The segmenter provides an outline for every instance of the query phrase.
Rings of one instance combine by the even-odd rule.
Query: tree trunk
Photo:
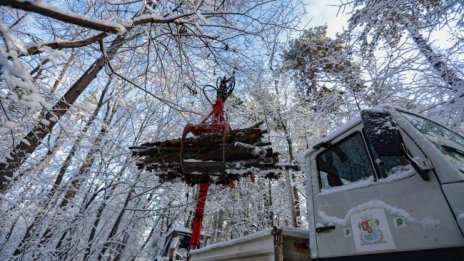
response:
[[[101,94],[101,96],[97,105],[97,106],[84,127],[79,134],[78,137],[74,143],[63,164],[60,169],[55,181],[52,193],[53,193],[58,189],[66,172],[71,163],[71,162],[74,157],[80,143],[84,137],[84,135],[92,124],[96,118],[103,104],[103,103],[107,89],[111,81],[111,77]]]
[[[129,203],[133,193],[132,187],[127,195],[121,211],[117,217],[115,222],[108,236],[106,241],[103,246],[102,250],[97,258],[97,260],[101,260],[105,255],[106,252],[111,244],[112,243],[108,243],[116,234],[118,229],[120,225],[125,212],[125,209]]]
[[[122,219],[125,213],[125,210],[127,207],[132,198],[134,192],[134,188],[131,187],[129,192],[128,193],[124,203],[121,211],[116,219],[116,220],[111,230],[111,231],[106,240],[99,255],[98,254],[97,260],[101,260],[105,255],[106,251],[108,250],[112,243],[108,242],[113,240],[110,240],[115,236],[121,224]],[[138,180],[142,172],[138,172],[138,173],[134,180]]]
[[[87,246],[85,250],[85,260],[89,254],[91,249],[91,242],[92,242],[102,214],[106,206],[107,202],[112,195],[112,192],[116,187],[131,159],[131,157],[127,158],[122,167],[115,176],[116,178],[111,180],[109,184],[102,188],[92,192],[92,187],[89,188],[82,202],[81,206],[79,210],[79,215],[75,216],[75,220],[83,216],[84,212],[92,205],[92,203],[102,191],[105,191],[102,201],[103,203],[98,207],[95,221],[91,231],[90,237],[87,243]],[[55,248],[58,253],[60,260],[66,260],[69,253],[69,251],[72,247],[69,243],[77,244],[79,242],[71,239],[75,239],[73,233],[78,229],[75,227],[71,227],[64,231],[60,239]],[[83,170],[82,166],[79,173]],[[89,198],[87,201],[87,197]]]
[[[10,154],[10,158],[7,159],[7,163],[0,163],[0,193],[5,192],[14,173],[28,157],[40,145],[41,141],[52,129],[59,120],[69,109],[81,94],[86,89],[101,70],[104,67],[106,60],[111,61],[114,56],[125,40],[126,34],[118,36],[112,43],[106,55],[103,55],[92,64],[87,70],[69,89],[55,106],[50,111],[45,114],[45,119],[49,120],[49,125],[45,124],[40,121],[15,148]]]
[[[158,215],[150,232],[148,236],[144,241],[144,242],[140,248],[139,249],[138,254],[142,254],[146,246],[147,246],[151,239],[156,229],[157,228],[162,216],[164,216],[164,214],[166,210],[162,210],[164,211]],[[155,193],[155,191],[153,191],[153,192],[150,196],[147,201],[149,205],[151,203],[151,199],[152,199]],[[138,255],[135,255],[132,260],[135,261]],[[148,207],[147,205],[146,207]]]
[[[84,135],[98,114],[99,111],[103,104],[104,97],[110,82],[110,80],[102,93],[99,102],[96,108],[81,132],[78,138],[74,143],[72,148],[60,169],[58,174],[56,178],[52,189],[48,194],[47,198],[51,200],[56,193],[60,185],[68,167],[69,167],[74,156],[77,150],[79,144]],[[24,245],[31,239],[32,235],[31,233],[33,232],[38,224],[38,222],[44,218],[44,213],[36,215],[33,223],[28,227],[20,245],[17,248],[14,255],[19,255],[23,249]],[[51,232],[48,228],[42,237],[41,243],[43,243],[45,239],[49,238]]]
[[[132,215],[130,219],[127,223],[128,224],[123,227],[122,234],[124,235],[123,238],[120,243],[116,244],[114,249],[113,252],[115,252],[116,256],[115,255],[114,260],[121,260],[121,256],[122,256],[127,246],[128,241],[131,237],[129,233],[131,232],[129,231],[134,231],[136,227],[136,212],[132,212]],[[140,197],[136,197],[137,199],[135,203],[133,204],[134,208],[141,208],[146,209],[148,205],[141,206],[141,199]],[[150,203],[149,201],[148,204]]]
[[[3,242],[2,243],[0,247],[0,250],[3,250],[5,246],[9,240],[15,228],[17,223],[21,217],[22,216],[18,216],[13,223],[8,231],[8,232],[5,237]],[[7,229],[2,229],[2,231],[4,231]]]
[[[50,202],[47,203],[42,201],[41,205],[42,205],[43,212],[39,212],[34,218],[34,221],[27,227],[26,232],[22,239],[21,243],[17,247],[13,255],[18,255],[22,253],[24,245],[31,239],[32,233],[43,218],[48,207]],[[46,169],[51,163],[53,159],[53,157],[58,151],[59,146],[58,141],[62,133],[60,133],[57,138],[57,140],[54,145],[54,146],[50,148],[45,156],[42,161],[43,162],[38,169],[37,173],[42,173],[42,171]],[[47,198],[51,199],[50,193],[54,190],[51,190]]]
[[[53,85],[50,91],[49,95],[53,95],[57,89],[59,85],[62,81],[67,70],[76,57],[76,53],[72,53],[72,54],[63,67]]]
[[[297,227],[297,220],[295,208],[293,204],[295,202],[294,198],[294,194],[292,193],[293,187],[291,183],[290,175],[288,171],[286,171],[284,175],[285,179],[285,184],[287,191],[288,201],[291,203],[290,206],[291,226],[293,227]]]
[[[103,190],[105,193],[102,200],[102,204],[98,207],[96,215],[87,244],[85,250],[84,259],[85,261],[90,253],[91,248],[91,244],[94,238],[103,212],[106,207],[108,201],[113,194],[112,193],[116,188],[118,186],[119,182],[131,159],[129,156],[123,164],[123,167],[118,172],[115,176],[105,187],[92,192],[92,188],[91,186],[85,195],[90,195],[88,201],[85,196],[79,210],[79,215],[75,216],[76,220],[84,215],[84,213],[92,204],[92,203],[98,196]],[[59,260],[67,260],[67,257],[71,248],[70,243],[76,245],[79,241],[74,240],[76,237],[72,234],[78,229],[74,227],[71,227],[63,233],[60,239],[55,248],[59,255]]]
[[[85,159],[78,172],[72,181],[66,193],[65,192],[65,197],[60,206],[62,209],[75,197],[76,193],[79,189],[81,184],[81,178],[86,174],[92,163],[95,155],[98,150],[98,148],[104,137],[107,132],[109,124],[111,121],[115,111],[112,111],[108,108],[105,114],[103,123],[101,129],[94,142],[94,146],[92,148],[88,153]],[[92,121],[96,118],[97,114],[103,103],[103,100],[105,96],[105,93],[111,81],[109,79],[107,86],[102,93],[100,100],[94,113],[87,124],[83,129],[82,134],[85,133],[90,126]],[[71,155],[71,152],[67,157],[71,156],[67,165],[69,166],[71,162],[72,157],[74,157],[74,153]],[[77,145],[83,137],[85,135],[80,135],[78,139],[74,145]],[[60,175],[61,174],[63,167],[60,171]]]
[[[451,68],[447,66],[446,62],[437,54],[434,51],[427,41],[423,37],[416,27],[409,22],[405,20],[401,21],[408,31],[410,35],[416,44],[421,53],[422,53],[433,68],[446,83],[456,92],[462,91],[464,88],[464,79],[460,78],[457,72]],[[458,97],[464,97],[464,94],[462,94]]]
[[[121,243],[122,244],[117,245],[115,252],[116,252],[116,257],[115,255],[114,260],[121,260],[121,256],[124,251],[124,250],[126,246],[130,236],[129,235],[126,230],[126,233],[125,231],[123,239]]]
[[[146,246],[147,246],[151,239],[156,229],[157,225],[159,221],[161,219],[159,215],[158,218],[156,220],[155,224],[150,231],[149,235],[148,236],[140,248],[138,253],[141,254],[142,254]],[[133,260],[136,260],[136,256],[137,257],[136,255]]]
[[[265,213],[268,220],[268,226],[271,227],[275,225],[274,222],[274,215],[272,197],[272,191],[271,182],[272,181],[268,180],[268,193],[265,193]]]
[[[47,58],[47,59],[42,60],[40,64],[31,71],[30,72],[29,74],[32,76],[33,74],[38,73],[34,76],[33,77],[33,81],[34,85],[36,83],[38,79],[41,75],[44,69],[43,67],[51,60]]]
[[[66,193],[65,192],[65,197],[60,206],[60,208],[64,208],[71,199],[76,195],[76,191],[80,188],[80,179],[86,171],[91,164],[98,147],[101,142],[107,131],[107,127],[111,119],[114,114],[114,110],[110,115],[109,105],[108,109],[105,114],[102,128],[95,141],[94,147],[91,150],[87,155],[85,160],[79,171],[74,178]],[[78,138],[75,142],[63,165],[60,169],[59,173],[55,181],[54,190],[55,192],[57,190],[66,171],[70,164],[72,159],[77,151],[77,147],[80,142],[90,126],[97,116],[99,111],[103,104],[105,98],[105,94],[110,83],[112,79],[110,79],[107,84],[105,88],[102,92],[101,96],[96,108],[81,132]],[[44,244],[52,235],[52,229],[48,228],[42,237],[41,242]],[[64,232],[62,237],[68,233]]]
[[[285,177],[286,185],[291,187],[291,192],[289,189],[288,192],[289,193],[288,197],[290,201],[292,206],[291,211],[292,223],[294,227],[298,227],[299,222],[298,221],[300,220],[301,212],[299,202],[299,197],[298,192],[296,187],[292,186],[292,182],[291,181],[295,182],[295,177],[292,173],[290,180],[290,173],[286,170]],[[294,161],[293,148],[293,143],[288,130],[286,122],[284,122],[281,118],[280,120],[280,124],[284,132],[286,139],[288,147],[288,152],[291,163],[292,162]],[[288,175],[288,180],[287,178]]]
[[[288,171],[285,174],[285,185],[290,187],[287,189],[288,195],[288,199],[290,200],[291,208],[290,208],[292,220],[292,225],[297,228],[299,222],[297,222],[300,218],[301,213],[299,203],[299,197],[298,192],[296,188],[292,186],[290,178]],[[293,142],[290,136],[289,130],[288,129],[287,122],[282,116],[280,101],[277,107],[277,117],[278,115],[277,123],[282,129],[284,133],[286,140],[288,148],[288,153],[290,162],[294,162],[293,147]],[[278,81],[274,79],[274,87],[278,98],[280,94],[278,86]],[[292,175],[293,182],[295,179],[294,175]]]
[[[91,252],[92,243],[96,234],[97,229],[100,221],[101,221],[101,217],[103,212],[106,207],[108,201],[112,195],[113,191],[117,188],[115,184],[110,191],[106,192],[101,205],[98,207],[95,219],[90,233],[89,238],[87,241],[87,246],[84,253],[85,253],[84,256],[83,260],[87,260]],[[123,168],[119,173],[121,176],[127,167],[123,167]],[[57,249],[61,248],[61,244],[57,244]]]
[[[35,216],[33,221],[27,228],[25,234],[13,253],[13,256],[16,257],[20,255],[24,255],[26,252],[27,246],[31,240],[35,233],[39,227],[45,220],[50,204],[50,202],[48,202],[43,204],[43,206],[41,206],[42,210]]]

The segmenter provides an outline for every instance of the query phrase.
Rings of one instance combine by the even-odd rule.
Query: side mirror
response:
[[[366,110],[361,111],[361,116],[367,138],[368,138],[376,153],[380,156],[400,156],[404,154],[401,137],[397,127],[393,125],[393,120],[392,122],[391,115],[387,112],[385,112]]]
[[[427,170],[421,167],[419,163],[409,154],[402,140],[401,136],[397,127],[395,126],[390,114],[386,112],[371,110],[363,110],[361,113],[361,117],[364,127],[365,132],[369,141],[376,153],[380,156],[405,156],[416,171],[426,181],[430,180]]]

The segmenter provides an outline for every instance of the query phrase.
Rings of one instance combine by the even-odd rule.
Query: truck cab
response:
[[[326,136],[311,149],[305,156],[303,169],[306,174],[307,182],[309,232],[311,255],[313,259],[330,260],[380,260],[396,258],[402,260],[423,257],[427,260],[464,260],[464,138],[440,125],[419,115],[388,106],[383,106],[375,109],[363,111],[360,117],[350,121],[336,131]]]

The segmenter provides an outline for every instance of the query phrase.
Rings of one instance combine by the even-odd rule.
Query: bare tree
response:
[[[423,56],[439,78],[449,87],[450,91],[446,104],[458,111],[457,117],[454,122],[458,123],[462,122],[462,106],[452,106],[459,100],[463,99],[464,79],[462,73],[455,69],[446,58],[433,49],[429,41],[422,35],[421,30],[427,29],[430,31],[437,27],[446,23],[450,24],[457,23],[462,20],[463,13],[462,3],[455,1],[381,1],[362,0],[358,1],[353,1],[353,13],[350,19],[350,30],[354,35],[356,26],[360,28],[361,32],[358,37],[367,54],[372,56],[372,51],[383,42],[392,47],[398,46],[405,31],[415,44],[418,50]]]
[[[166,74],[163,60],[170,59],[179,67],[181,73],[189,72],[190,77],[194,77],[196,71],[201,70],[193,64],[192,59],[196,51],[204,50],[215,63],[225,62],[224,55],[239,50],[230,47],[235,40],[246,37],[254,37],[277,25],[271,22],[274,16],[264,16],[259,10],[267,6],[274,11],[282,10],[288,7],[277,1],[270,2],[250,1],[245,4],[239,4],[228,2],[217,3],[213,1],[201,1],[193,5],[189,2],[180,2],[172,8],[169,3],[165,5],[148,2],[130,18],[126,25],[104,22],[100,20],[66,12],[62,12],[51,6],[40,4],[11,0],[0,3],[7,6],[37,13],[57,20],[87,28],[99,30],[104,32],[73,43],[64,43],[52,42],[42,45],[51,48],[67,48],[84,47],[99,40],[102,54],[69,89],[56,105],[43,115],[48,124],[38,123],[10,153],[6,163],[0,163],[0,175],[1,191],[5,191],[13,174],[34,151],[43,139],[86,89],[106,64],[110,70],[110,74],[114,74],[123,79],[129,84],[146,91],[156,98],[177,109],[181,109],[174,102],[170,102],[143,88],[137,83],[113,69],[111,62],[120,48],[125,44],[134,51],[141,45],[156,53],[156,60],[160,61],[160,71],[156,70],[152,73],[160,74]],[[144,52],[145,61],[145,82],[151,75],[150,52],[147,58]],[[119,34],[106,49],[102,39],[110,33],[115,33]],[[25,50],[26,53],[36,53],[38,49]],[[136,51],[132,59],[139,59]],[[270,5],[274,2],[278,5]],[[283,22],[281,26],[287,26]],[[147,36],[146,30],[150,32]]]
[[[8,232],[1,235],[2,243],[1,258],[21,257],[25,259],[73,259],[102,258],[109,252],[121,258],[145,255],[134,250],[149,252],[154,248],[151,244],[170,228],[188,223],[193,201],[178,196],[188,189],[180,185],[161,187],[153,174],[142,172],[135,175],[127,147],[142,141],[178,136],[185,121],[192,121],[208,109],[203,100],[194,94],[200,91],[200,83],[208,82],[218,74],[229,73],[235,68],[245,77],[253,77],[251,69],[259,58],[249,54],[265,53],[260,48],[263,40],[274,27],[291,30],[296,22],[295,9],[299,1],[209,1],[116,1],[97,2],[91,1],[38,3],[9,0],[0,3],[0,10],[5,10],[0,31],[3,41],[0,45],[1,70],[0,81],[2,109],[0,113],[0,146],[4,152],[0,166],[0,190],[5,195],[0,202],[0,206],[11,211],[11,216],[1,216],[0,226]],[[273,222],[257,218],[254,211],[266,212],[272,221],[274,215],[257,202],[241,213],[240,200],[253,199],[255,192],[261,195],[264,188],[250,184],[243,186],[235,201],[233,212],[219,212],[217,228],[228,230],[217,237],[237,236],[253,232]],[[103,93],[97,110],[89,107],[85,99],[87,93]],[[104,82],[112,77],[112,91],[105,91]],[[55,147],[46,144],[62,136]],[[90,139],[79,138],[72,143],[74,137],[83,137],[84,131]],[[235,216],[241,220],[232,221]]]

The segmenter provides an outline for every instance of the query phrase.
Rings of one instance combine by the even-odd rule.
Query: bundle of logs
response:
[[[263,136],[267,131],[260,129],[258,124],[249,128],[228,131],[225,144],[222,133],[213,133],[196,136],[188,137],[184,145],[184,159],[182,163],[180,155],[181,139],[175,139],[164,141],[144,144],[131,148],[132,156],[136,158],[137,168],[152,171],[160,177],[160,182],[179,180],[191,185],[203,183],[228,184],[242,177],[259,175],[268,178],[275,179],[279,177],[282,171],[280,166],[276,165],[278,158],[278,153],[274,153],[269,142],[263,142]]]

